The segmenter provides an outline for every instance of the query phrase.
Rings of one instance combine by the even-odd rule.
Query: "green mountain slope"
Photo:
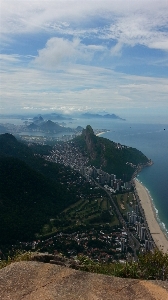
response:
[[[147,157],[140,151],[134,148],[125,146],[119,145],[105,138],[99,137],[95,135],[92,128],[88,125],[83,131],[82,135],[74,139],[74,141],[80,148],[84,153],[89,156],[89,164],[93,165],[97,168],[101,168],[105,171],[111,174],[116,174],[118,179],[119,178],[123,179],[123,177],[128,181],[130,180],[136,168],[130,165],[132,164],[136,166],[139,164],[145,164],[149,161]]]
[[[0,231],[0,243],[10,243],[14,240],[26,241],[33,238],[36,233],[40,232],[44,224],[48,224],[50,219],[54,219],[57,215],[67,207],[80,199],[82,194],[84,197],[96,193],[90,189],[90,184],[75,171],[69,167],[44,160],[40,155],[48,154],[51,149],[50,146],[43,146],[35,145],[29,147],[19,141],[10,134],[4,134],[0,136]]]
[[[42,147],[32,148],[32,149],[16,140],[16,138],[9,134],[0,135],[0,226],[1,230],[0,239],[0,243],[6,243],[17,239],[22,240],[26,240],[33,237],[35,233],[39,232],[42,226],[66,207],[78,200],[79,188],[73,185],[66,186],[67,182],[71,179],[73,182],[78,175],[69,168],[53,163],[45,161],[44,159],[33,153],[33,149],[36,152],[43,152]]]
[[[43,225],[48,222],[50,218],[53,218],[70,203],[74,201],[75,197],[69,192],[65,191],[63,187],[58,183],[56,184],[49,180],[44,176],[35,171],[23,162],[15,158],[9,157],[1,157],[0,160],[0,226],[1,230],[0,237],[0,243],[7,243],[17,239],[23,241],[34,237],[35,233],[39,232]]]
[[[3,134],[1,135],[0,136],[0,156],[13,157],[17,158],[22,161],[23,161],[33,169],[38,172],[42,174],[50,180],[52,180],[56,183],[60,182],[61,181],[63,176],[68,177],[72,172],[70,168],[67,168],[62,165],[54,164],[56,163],[47,162],[42,158],[40,157],[40,153],[42,154],[46,154],[45,152],[49,151],[50,147],[44,146],[45,147],[39,146],[35,146],[31,147],[31,148],[16,139],[13,135],[9,134]]]

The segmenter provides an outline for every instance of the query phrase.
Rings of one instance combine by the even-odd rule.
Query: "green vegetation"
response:
[[[94,225],[102,225],[107,223],[111,226],[118,225],[119,223],[117,218],[116,217],[109,204],[109,199],[105,197],[101,197],[103,198],[99,198],[95,199],[95,198],[89,200],[87,199],[82,199],[77,202],[76,203],[71,205],[58,215],[56,219],[52,221],[51,220],[52,225],[52,229],[55,228],[59,231],[70,229],[74,228],[74,232],[77,227],[81,226]]]
[[[11,134],[5,134],[0,136],[0,226],[1,230],[0,243],[4,257],[7,257],[9,249],[18,249],[32,250],[34,246],[31,241],[36,239],[39,249],[52,253],[55,249],[67,255],[83,253],[97,261],[100,255],[100,261],[107,261],[111,262],[115,259],[126,259],[125,253],[120,253],[119,244],[115,239],[118,238],[114,232],[119,229],[119,236],[121,235],[120,224],[114,212],[110,199],[105,191],[95,185],[93,181],[87,182],[86,179],[70,168],[60,164],[44,160],[41,156],[50,154],[51,148],[50,146],[29,145],[29,147],[18,141]],[[108,152],[112,156],[116,152],[120,159],[126,148],[118,149],[115,143],[99,138],[95,136],[91,127],[88,125],[83,134],[83,152],[96,164],[101,164],[102,168],[107,168],[108,164]],[[133,200],[132,192],[125,194],[117,194],[115,200],[122,214],[131,209],[131,203]],[[127,164],[125,160],[114,161],[115,167],[120,163],[129,168],[134,169]],[[110,173],[118,173],[110,169]]]
[[[22,241],[24,240],[28,240],[33,237],[35,233],[39,232],[41,228],[49,219],[54,217],[69,204],[78,199],[74,197],[73,192],[71,193],[63,189],[60,183],[55,184],[51,181],[49,181],[41,174],[33,170],[23,162],[15,158],[9,157],[0,158],[0,226],[1,230],[0,241],[2,243],[6,243],[18,240]]]
[[[69,169],[65,169],[60,166],[58,173],[54,165],[49,166],[47,175],[50,175],[51,179],[55,174],[55,178],[48,180],[47,176],[38,172],[31,168],[24,162],[12,157],[0,157],[0,226],[1,230],[0,241],[1,244],[8,243],[13,243],[17,240],[26,241],[34,238],[37,233],[39,235],[54,231],[55,224],[50,220],[52,219],[57,220],[57,215],[70,205],[78,201],[81,195],[85,195],[88,200],[93,198],[100,193],[99,190],[90,189],[90,184],[80,177],[78,173],[73,172]],[[69,222],[68,217],[62,220],[62,227],[64,227],[65,221]],[[73,225],[77,222],[74,216]]]
[[[158,250],[154,250],[154,252],[148,252],[139,256],[139,260],[136,262],[130,262],[122,263],[118,262],[106,264],[107,263],[96,263],[87,258],[88,257],[80,256],[78,258],[82,265],[81,269],[90,272],[116,276],[121,277],[128,278],[132,278],[149,280],[168,280],[168,254],[164,254],[163,252]]]
[[[35,146],[29,147],[18,141],[11,134],[4,134],[0,136],[0,224],[1,230],[0,243],[13,243],[17,240],[23,241],[32,239],[35,235],[37,236],[49,234],[61,229],[74,228],[81,226],[96,225],[108,223],[112,226],[119,224],[117,219],[110,207],[109,200],[105,198],[100,199],[102,194],[103,198],[105,192],[96,189],[92,189],[90,184],[85,182],[76,172],[69,168],[51,162],[45,161],[40,156],[44,154],[48,154],[51,149],[51,146]],[[99,156],[105,157],[101,149],[106,149],[106,143],[112,145],[111,149],[115,151],[115,143],[106,140],[102,143],[102,139],[95,136],[91,127],[87,125],[86,133],[90,135],[85,137],[90,140],[90,151],[96,153],[99,161]],[[66,212],[63,212],[64,208],[68,208]]]
[[[92,128],[88,125],[83,132],[81,136],[77,137],[73,140],[78,147],[87,155],[89,156],[89,164],[93,165],[97,168],[100,168],[110,174],[116,174],[117,178],[125,179],[123,181],[129,181],[134,173],[135,169],[134,167],[130,165],[131,163],[136,166],[141,163],[141,164],[145,164],[148,162],[148,158],[140,151],[134,148],[130,147],[123,146],[117,147],[117,144],[105,138],[95,136]]]
[[[154,252],[148,252],[139,256],[138,262],[129,262],[123,263],[119,262],[109,263],[96,263],[84,256],[79,255],[78,258],[79,264],[77,268],[87,272],[98,273],[107,275],[120,277],[127,278],[141,279],[148,280],[168,280],[168,254],[163,254],[163,252],[158,250],[154,250]],[[5,267],[10,264],[14,262],[23,261],[27,261],[31,260],[32,254],[31,252],[25,252],[17,251],[5,260],[0,261],[0,269]]]
[[[14,253],[10,253],[10,256],[9,254],[6,260],[0,260],[0,269],[1,269],[11,264],[12,263],[22,261],[27,261],[31,260],[32,253],[29,251],[30,252],[24,251],[17,251]]]
[[[18,245],[23,249],[33,249],[32,239],[38,238],[38,249],[52,253],[56,249],[68,256],[80,254],[89,255],[94,261],[83,256],[79,256],[82,270],[99,273],[118,276],[145,279],[168,279],[168,254],[164,254],[158,250],[140,255],[137,262],[112,262],[116,259],[126,259],[126,253],[118,253],[117,235],[121,233],[120,227],[122,227],[115,214],[110,201],[106,192],[93,184],[93,182],[89,183],[75,171],[67,167],[44,160],[41,156],[50,154],[51,146],[32,145],[29,147],[18,141],[10,134],[0,135],[0,224],[1,232],[0,239],[2,257],[7,259],[0,261],[0,268],[4,267],[12,262],[23,260],[30,260],[31,252],[14,252]],[[146,164],[149,160],[138,150],[120,145],[103,138],[95,137],[91,126],[87,126],[82,135],[74,140],[74,141],[89,158],[89,163],[109,173],[115,174],[126,181],[130,180],[135,168],[139,163]],[[132,192],[120,194],[115,194],[114,200],[124,217],[135,205],[134,197]],[[26,241],[26,243],[19,242]]]
[[[134,201],[133,193],[131,192],[127,192],[122,194],[116,194],[118,195],[114,196],[113,197],[117,204],[119,209],[122,214],[126,215],[126,213],[132,211],[135,204],[135,199]],[[135,208],[134,209],[135,211]]]
[[[0,226],[1,230],[0,241],[1,244],[13,243],[17,240],[23,241],[33,239],[36,234],[40,233],[45,224],[49,224],[49,220],[54,218],[69,205],[79,200],[81,194],[89,196],[93,192],[90,189],[90,184],[86,182],[83,178],[79,177],[79,174],[67,167],[46,161],[34,153],[30,148],[16,140],[11,134],[0,135]],[[41,147],[35,147],[35,151],[39,154],[41,150]],[[48,151],[49,147],[45,147],[44,152]]]

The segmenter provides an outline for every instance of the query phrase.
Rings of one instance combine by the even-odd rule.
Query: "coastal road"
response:
[[[118,218],[120,222],[123,226],[126,232],[128,237],[129,245],[133,250],[134,252],[134,258],[137,259],[137,256],[136,251],[139,250],[140,246],[140,244],[139,242],[133,235],[129,230],[127,227],[127,225],[124,219],[113,198],[110,192],[94,180],[95,184],[100,188],[104,190],[110,199],[110,201]]]

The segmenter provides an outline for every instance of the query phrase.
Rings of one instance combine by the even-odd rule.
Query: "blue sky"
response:
[[[168,0],[116,0],[89,0],[81,1],[77,0],[33,1],[1,0],[1,21],[0,25],[1,51],[0,60],[1,64],[0,113],[21,113],[54,111],[67,113],[77,111],[107,111],[112,113],[131,110],[136,113],[146,111],[156,113],[160,112],[168,113]]]

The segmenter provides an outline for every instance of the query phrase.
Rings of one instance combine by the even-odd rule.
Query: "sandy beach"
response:
[[[141,203],[143,209],[144,209],[146,220],[148,224],[149,228],[150,231],[154,241],[158,248],[162,248],[164,253],[168,251],[168,241],[165,236],[160,227],[157,221],[153,206],[152,205],[150,197],[146,189],[139,181],[135,180],[134,180],[136,188],[136,190],[139,196]]]
[[[98,136],[99,136],[107,132],[100,132],[95,135]]]

